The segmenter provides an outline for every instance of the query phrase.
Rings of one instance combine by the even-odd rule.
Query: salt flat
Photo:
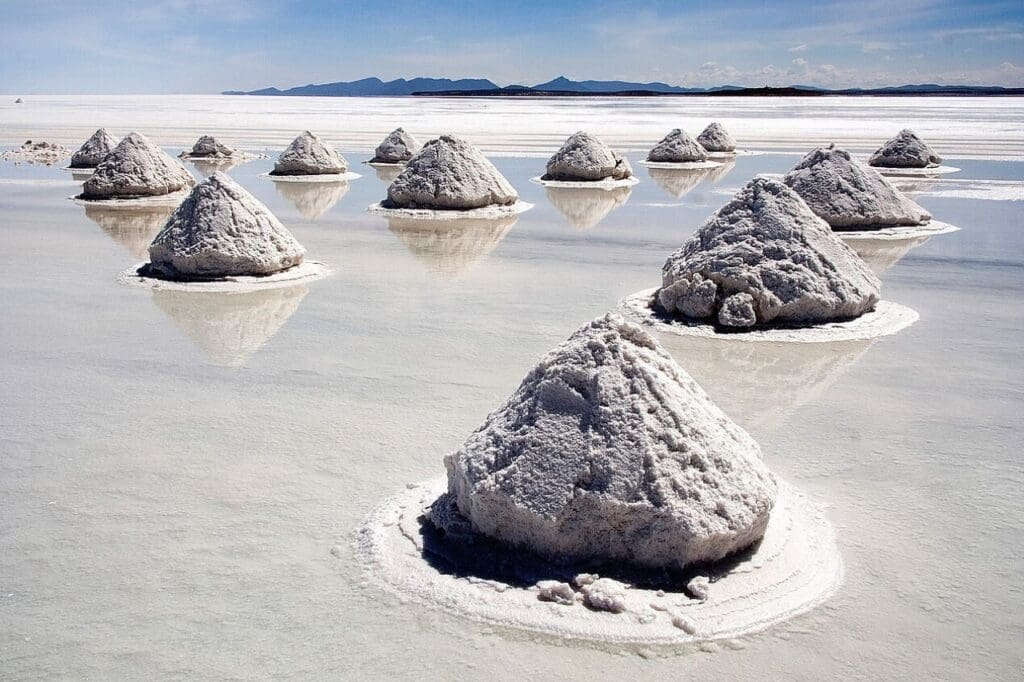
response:
[[[135,263],[148,224],[159,230],[161,214],[100,215],[68,200],[75,187],[60,169],[0,163],[0,647],[0,678],[342,678],[537,677],[751,679],[906,678],[1009,679],[1024,666],[1024,505],[1022,344],[1024,339],[1023,125],[1020,99],[641,100],[528,102],[492,100],[312,100],[213,97],[31,98],[23,105],[0,104],[3,142],[47,139],[71,146],[103,125],[120,135],[137,127],[173,155],[207,132],[247,149],[279,151],[303,128],[325,135],[353,164],[368,157],[383,134],[401,124],[424,140],[444,124],[501,155],[494,161],[533,209],[481,237],[459,239],[459,221],[410,230],[364,210],[384,197],[386,185],[368,172],[321,211],[262,178],[277,154],[230,169],[230,175],[271,209],[332,275],[296,290],[267,290],[229,300],[122,286],[117,275]],[[843,143],[864,153],[909,122],[963,172],[918,186],[912,196],[937,218],[963,228],[919,243],[881,273],[884,297],[915,309],[921,320],[895,336],[849,344],[715,345],[714,340],[658,337],[715,401],[759,441],[771,470],[826,507],[845,563],[845,582],[824,607],[755,635],[712,645],[647,650],[561,641],[483,625],[393,598],[365,580],[352,550],[353,530],[382,499],[442,472],[441,460],[509,394],[540,355],[633,291],[656,286],[663,261],[725,199],[757,173],[784,173],[807,148],[853,126]],[[572,227],[531,179],[569,131],[587,127],[627,150],[640,180],[623,203],[583,230]],[[697,127],[713,117],[725,122],[744,147],[793,152],[741,157],[726,175],[706,178],[679,198],[662,190],[636,162],[672,126]]]

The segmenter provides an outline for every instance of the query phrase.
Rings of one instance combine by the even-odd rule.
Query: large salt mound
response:
[[[815,214],[822,218],[834,229],[876,229],[884,227],[922,225],[930,220],[931,216],[926,210],[904,195],[877,172],[852,158],[849,153],[834,146],[816,149],[806,155],[782,180],[799,194]]]
[[[196,141],[188,155],[192,157],[209,158],[222,158],[229,157],[235,154],[237,150],[220,142],[212,136],[208,135],[203,135]]]
[[[315,175],[342,174],[347,171],[347,162],[340,154],[311,132],[305,131],[294,140],[278,157],[271,175]]]
[[[712,122],[698,135],[697,141],[703,148],[709,152],[733,152],[737,149],[735,141],[726,129],[719,122]]]
[[[399,127],[393,131],[376,147],[374,156],[369,163],[383,163],[390,164],[406,162],[419,150],[420,146],[414,137]]]
[[[478,149],[468,142],[452,135],[444,135],[428,142],[410,159],[402,173],[388,186],[387,199],[381,206],[387,209],[469,210],[493,205],[508,206],[518,202],[518,194],[508,181]]]
[[[95,171],[84,183],[81,198],[89,200],[110,199],[127,199],[165,195],[186,189],[196,184],[194,178],[179,161],[169,156],[140,133],[131,132],[100,162]]]
[[[885,168],[924,168],[941,164],[942,158],[937,154],[910,129],[903,129],[896,136],[889,140],[870,157],[868,165]]]
[[[116,147],[119,141],[104,128],[100,128],[73,154],[69,166],[71,168],[95,168],[103,159],[109,153]]]
[[[570,136],[562,146],[549,160],[546,166],[546,172],[541,179],[548,181],[598,181],[607,179],[622,180],[632,176],[632,170],[628,161],[609,148],[604,142],[592,135],[581,131]]]
[[[265,206],[224,173],[216,172],[197,186],[175,211],[149,247],[150,261],[146,268],[149,275],[173,279],[211,279],[238,276],[267,276],[301,264],[305,250]]]
[[[791,189],[774,179],[754,178],[730,202],[715,212],[679,250],[669,256],[663,268],[662,286],[656,297],[659,305],[667,314],[741,328],[770,324],[816,324],[853,318],[871,310],[878,301],[881,283],[864,262],[828,228]]]
[[[668,133],[661,141],[650,150],[646,161],[657,162],[684,163],[705,161],[709,158],[707,152],[699,143],[695,141],[684,131],[677,128]]]
[[[582,561],[620,562],[644,568],[681,568],[697,562],[715,561],[755,543],[764,534],[776,493],[776,482],[763,463],[756,443],[713,404],[704,392],[644,330],[611,313],[588,324],[542,358],[511,397],[456,452],[447,456],[448,492],[431,507],[430,517],[444,527],[457,528],[467,520],[474,530],[515,548],[524,548],[558,563]]]

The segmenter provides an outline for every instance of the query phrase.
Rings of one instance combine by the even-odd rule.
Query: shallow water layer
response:
[[[846,566],[845,583],[825,607],[759,634],[711,646],[644,650],[564,642],[480,625],[398,600],[367,584],[352,555],[352,530],[381,499],[442,471],[441,458],[511,392],[539,355],[628,294],[656,284],[665,257],[754,173],[782,173],[797,161],[796,155],[743,156],[723,175],[658,183],[629,155],[642,182],[626,195],[587,201],[550,193],[531,182],[544,160],[512,155],[495,161],[534,209],[498,225],[412,225],[365,213],[387,186],[369,171],[341,192],[282,192],[264,177],[273,158],[237,166],[229,173],[272,209],[333,276],[303,286],[224,298],[137,289],[116,282],[161,224],[160,212],[94,212],[65,199],[79,186],[57,169],[0,164],[0,625],[0,677],[114,678],[161,677],[455,677],[888,678],[1007,678],[1021,669],[1024,634],[1024,506],[1022,465],[1024,237],[1019,193],[1024,164],[963,159],[963,173],[936,180],[913,196],[938,218],[964,228],[879,257],[886,298],[917,309],[922,319],[897,335],[873,341],[796,347],[659,337],[725,410],[757,438],[773,471],[827,504]],[[205,109],[191,104],[185,126],[220,116],[218,99]],[[1017,193],[961,191],[995,181],[1016,184]],[[351,163],[371,156],[369,145],[342,148]],[[618,115],[642,120],[647,111],[622,104]],[[291,123],[261,134],[287,142]],[[827,132],[811,112],[808,136]]]

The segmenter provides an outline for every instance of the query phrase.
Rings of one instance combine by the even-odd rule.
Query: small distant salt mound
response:
[[[95,171],[84,183],[81,198],[89,200],[112,199],[128,199],[166,195],[187,189],[195,184],[194,178],[179,161],[169,156],[141,134],[132,132],[118,143],[116,147],[102,159]]]
[[[281,152],[270,175],[295,176],[293,175],[314,175],[345,174],[348,166],[346,160],[336,151],[311,132],[305,131],[294,140],[285,151]]]
[[[713,214],[687,243],[669,257],[663,268],[662,286],[655,297],[659,305],[667,314],[739,328],[770,324],[815,324],[854,318],[872,310],[879,299],[881,283],[864,262],[828,228],[791,189],[774,179],[754,178],[731,201]]]
[[[696,562],[715,561],[753,544],[764,534],[776,494],[776,480],[763,464],[757,444],[725,415],[645,330],[611,314],[590,322],[541,359],[510,398],[457,450],[445,458],[449,490],[434,506],[454,506],[476,531],[510,546],[524,548],[558,563],[595,560],[625,563],[644,568],[681,568]],[[605,582],[593,590],[596,608],[616,608],[616,589]],[[428,517],[443,524],[445,516],[431,513]]]
[[[807,204],[815,214],[822,218],[835,230],[872,229],[896,226],[918,226],[930,221],[931,216],[926,210],[904,195],[876,171],[851,158],[849,153],[834,146],[819,148],[807,154],[783,179]]]
[[[870,166],[886,168],[924,168],[941,165],[942,158],[910,129],[903,129],[894,137],[889,140],[870,157],[869,162]]]
[[[655,162],[687,163],[707,161],[708,157],[707,151],[698,142],[694,140],[684,131],[678,128],[673,130],[651,149],[646,161]]]
[[[697,136],[697,141],[703,148],[709,152],[733,152],[737,149],[735,141],[726,129],[719,122],[712,122]]]
[[[23,103],[23,99],[20,97],[18,97],[15,101],[16,104],[19,104]]]
[[[405,162],[411,159],[421,146],[414,137],[399,127],[393,131],[376,147],[374,156],[369,163],[380,163],[393,164]]]
[[[100,128],[74,153],[69,164],[69,168],[96,168],[104,157],[116,147],[119,141],[104,128]]]
[[[69,150],[61,145],[49,142],[28,140],[19,147],[5,151],[0,155],[3,159],[13,161],[17,164],[23,162],[31,165],[38,164],[48,166],[69,155]]]
[[[381,205],[386,209],[470,210],[490,206],[509,206],[518,202],[518,194],[508,181],[478,149],[467,141],[452,135],[443,135],[427,142],[420,151],[411,158],[402,172],[388,187],[387,198]]]
[[[545,190],[548,199],[554,207],[573,228],[580,229],[590,229],[602,221],[613,211],[626,204],[632,192],[632,187],[620,187],[609,189],[581,188],[564,188],[547,186]]]
[[[570,136],[562,146],[548,161],[542,180],[565,181],[598,181],[607,179],[620,180],[632,177],[632,170],[628,161],[609,148],[604,142],[592,135],[581,131]]]
[[[145,266],[146,275],[180,280],[212,279],[236,276],[266,276],[288,269],[302,262],[305,250],[266,207],[224,173],[216,172],[197,186],[175,211],[149,247],[150,263]]]
[[[231,157],[237,153],[236,149],[220,142],[212,136],[208,135],[202,135],[196,142],[187,156],[194,157],[215,159]]]

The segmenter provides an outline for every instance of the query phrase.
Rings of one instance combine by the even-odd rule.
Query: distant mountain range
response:
[[[226,95],[286,96],[408,96],[412,95],[475,96],[640,96],[687,95],[784,96],[857,95],[1024,95],[1024,88],[1007,88],[999,86],[980,86],[923,84],[876,88],[827,89],[804,85],[781,87],[749,88],[731,85],[708,88],[690,88],[657,82],[645,83],[622,81],[573,80],[560,76],[547,82],[532,86],[514,85],[502,87],[487,79],[416,78],[387,81],[374,77],[354,81],[304,85],[283,90],[272,87],[251,91],[224,91]]]

